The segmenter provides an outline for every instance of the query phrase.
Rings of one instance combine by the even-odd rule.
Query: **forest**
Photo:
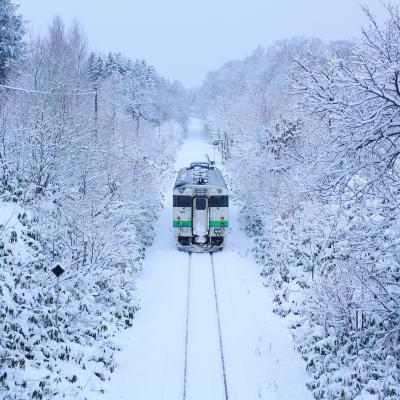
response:
[[[72,388],[80,369],[100,365],[99,375],[113,370],[113,345],[109,338],[119,329],[130,326],[138,305],[134,292],[134,278],[141,265],[145,248],[151,243],[154,214],[160,207],[160,183],[169,170],[187,118],[186,112],[187,92],[179,83],[165,80],[143,60],[129,60],[118,54],[96,54],[91,52],[82,29],[77,22],[68,28],[60,17],[55,17],[45,36],[26,39],[24,25],[15,5],[7,0],[0,0],[0,25],[5,28],[0,34],[0,147],[2,214],[11,207],[11,218],[1,219],[0,320],[0,395],[11,392],[18,398],[43,398],[64,380]],[[67,272],[61,277],[60,302],[64,305],[55,321],[55,280],[50,268],[59,261]],[[32,382],[24,380],[24,370],[42,366],[47,372],[45,379]],[[65,376],[60,375],[61,365],[66,362],[77,365]]]
[[[255,250],[267,284],[274,289],[275,312],[287,319],[298,349],[306,361],[311,378],[308,386],[316,399],[356,398],[361,392],[367,392],[374,399],[394,399],[400,397],[400,357],[399,180],[400,50],[400,18],[398,6],[387,4],[387,20],[380,25],[368,9],[363,9],[366,22],[358,40],[324,43],[317,39],[297,38],[279,42],[267,50],[260,48],[246,59],[228,63],[208,75],[198,94],[198,106],[212,137],[223,137],[226,143],[224,155],[232,186],[242,207],[242,224],[256,244]]]
[[[116,52],[102,53],[92,52],[82,26],[77,22],[67,26],[59,15],[54,18],[45,35],[31,35],[14,0],[0,0],[0,399],[42,399],[61,394],[77,397],[87,381],[80,378],[81,370],[92,371],[100,381],[108,380],[116,366],[114,355],[118,349],[113,340],[118,331],[131,327],[140,304],[135,295],[135,280],[154,235],[154,222],[162,207],[165,182],[169,182],[176,153],[184,139],[188,118],[193,114],[204,120],[209,140],[222,139],[221,154],[233,201],[240,206],[240,224],[253,241],[264,284],[274,291],[274,311],[285,320],[309,373],[308,387],[315,399],[399,399],[400,395],[400,164],[400,12],[397,6],[385,2],[386,20],[379,23],[370,10],[363,8],[365,24],[357,40],[325,42],[315,38],[298,37],[278,42],[268,48],[257,47],[249,57],[229,62],[209,73],[196,91],[187,90],[180,82],[167,80],[144,60],[131,60]],[[64,305],[56,314],[56,282],[50,267],[60,262],[67,272],[60,278],[59,301]],[[38,378],[26,380],[26,371],[38,371]]]

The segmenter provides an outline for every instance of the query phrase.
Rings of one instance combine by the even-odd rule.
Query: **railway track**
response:
[[[187,280],[187,296],[186,317],[186,321],[185,344],[185,349],[184,353],[185,355],[184,364],[184,368],[183,391],[183,400],[186,400],[187,392],[187,377],[188,355],[188,349],[189,327],[189,322],[190,300],[190,289],[191,269],[191,265],[192,255],[193,254],[189,253],[188,277]]]
[[[204,269],[204,273],[208,273],[207,280],[213,282],[207,282],[212,289],[208,292],[208,297],[211,295],[213,304],[213,317],[216,321],[214,334],[218,337],[215,341],[218,348],[213,349],[219,352],[220,370],[219,374],[222,381],[223,392],[222,399],[229,400],[228,386],[227,381],[222,333],[221,326],[220,310],[219,306],[218,297],[217,282],[215,272],[214,262],[212,254],[207,254],[195,255],[202,257],[202,264],[200,267]],[[188,393],[188,389],[191,383],[190,374],[190,369],[194,367],[195,360],[191,360],[190,354],[191,332],[191,326],[197,315],[191,315],[192,304],[193,300],[199,300],[191,298],[195,295],[192,292],[193,257],[192,253],[189,253],[187,276],[187,297],[186,312],[184,361],[183,382],[183,400],[191,400]]]
[[[226,374],[225,361],[223,347],[221,328],[221,324],[220,313],[218,303],[218,297],[217,293],[215,273],[214,262],[213,257],[211,252],[210,254],[212,271],[215,302],[217,318],[218,328],[219,343],[221,360],[222,372],[224,385],[225,399],[225,400],[229,400],[228,392]]]

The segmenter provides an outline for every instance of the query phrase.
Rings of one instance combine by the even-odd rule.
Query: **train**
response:
[[[227,186],[221,172],[212,161],[191,162],[190,166],[179,170],[173,190],[173,223],[176,245],[179,250],[193,252],[211,252],[222,250],[226,241],[229,225],[229,199]]]

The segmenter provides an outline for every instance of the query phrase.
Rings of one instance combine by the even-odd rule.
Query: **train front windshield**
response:
[[[192,198],[191,196],[179,195],[174,195],[173,198],[173,206],[176,207],[191,207],[192,205]]]
[[[196,210],[205,210],[206,208],[206,199],[204,198],[197,198],[196,201]]]

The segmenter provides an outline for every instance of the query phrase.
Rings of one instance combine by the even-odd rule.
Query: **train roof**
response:
[[[203,162],[195,162],[191,163],[189,167],[183,168],[179,170],[175,184],[175,188],[184,186],[189,185],[209,185],[226,188],[226,184],[222,175],[221,171],[215,167],[213,163]]]

